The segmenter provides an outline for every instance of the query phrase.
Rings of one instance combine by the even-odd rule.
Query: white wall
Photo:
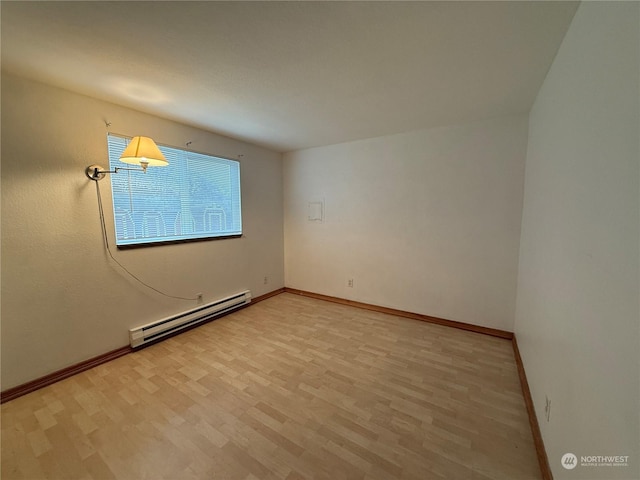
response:
[[[555,479],[618,478],[637,479],[640,452],[639,343],[639,201],[639,132],[639,3],[585,2],[580,6],[531,112],[527,159],[516,322],[515,330]],[[581,467],[567,471],[560,464],[561,455],[570,452],[578,456],[597,455],[631,455],[631,467]],[[544,419],[545,394],[551,401],[550,422]]]
[[[233,158],[242,153],[241,168],[244,238],[161,246],[114,252],[119,261],[137,275],[155,287],[173,295],[192,297],[199,292],[204,293],[204,301],[211,301],[244,289],[250,289],[255,297],[284,286],[283,261],[282,155],[255,146],[58,89],[11,76],[2,76],[2,386],[3,390],[127,344],[129,328],[193,307],[197,302],[168,299],[136,283],[108,258],[103,245],[98,215],[95,183],[85,177],[83,168],[92,163],[107,164],[105,119],[112,123],[112,132],[130,135],[149,135],[158,142],[179,147],[190,141],[192,150]],[[113,246],[113,220],[109,181],[104,179],[101,184],[111,242]],[[264,275],[269,275],[269,285],[263,285]]]
[[[284,155],[285,223],[285,285],[289,287],[489,327],[512,331],[515,311],[517,268],[527,130],[527,118],[523,116],[499,119],[466,125],[432,129],[292,152]],[[325,219],[323,223],[308,222],[308,202],[325,200]],[[347,287],[348,278],[354,278],[354,288]]]

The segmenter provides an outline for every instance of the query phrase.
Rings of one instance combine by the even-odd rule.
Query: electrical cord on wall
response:
[[[171,298],[190,301],[195,301],[199,300],[199,297],[194,297],[190,298],[171,295],[165,293],[146,283],[131,272],[114,257],[110,249],[107,232],[102,201],[99,183],[99,181],[94,182],[96,186],[100,219],[104,242],[108,253],[111,259],[127,273],[131,277],[144,286],[164,296]]]

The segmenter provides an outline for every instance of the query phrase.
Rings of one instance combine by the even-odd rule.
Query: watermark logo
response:
[[[577,458],[575,454],[571,453],[567,453],[562,456],[561,461],[562,467],[568,470],[570,470],[574,469],[577,465]]]
[[[628,467],[629,457],[628,455],[588,455],[586,456],[580,456],[580,465],[585,467],[587,466],[610,467]]]
[[[626,455],[581,455],[579,461],[577,456],[572,453],[565,453],[561,458],[561,463],[562,467],[568,470],[571,470],[575,468],[579,465],[582,467],[628,467],[630,457]]]

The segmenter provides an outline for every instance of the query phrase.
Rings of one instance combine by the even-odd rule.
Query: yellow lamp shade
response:
[[[127,164],[140,165],[144,171],[149,166],[165,166],[169,163],[151,138],[140,136],[135,136],[130,142],[124,151],[119,160]]]

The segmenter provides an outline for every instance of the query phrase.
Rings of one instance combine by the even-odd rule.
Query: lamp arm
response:
[[[117,173],[121,170],[136,171],[141,171],[146,173],[146,169],[145,168],[135,169],[137,168],[118,167],[114,167],[114,171],[112,172],[104,172],[107,173]]]
[[[118,173],[121,170],[138,171],[142,171],[146,174],[146,169],[144,168],[139,169],[123,167],[115,167],[114,170],[106,170],[102,167],[94,164],[89,166],[85,169],[85,173],[88,178],[92,180],[97,181],[101,180],[108,174]]]

